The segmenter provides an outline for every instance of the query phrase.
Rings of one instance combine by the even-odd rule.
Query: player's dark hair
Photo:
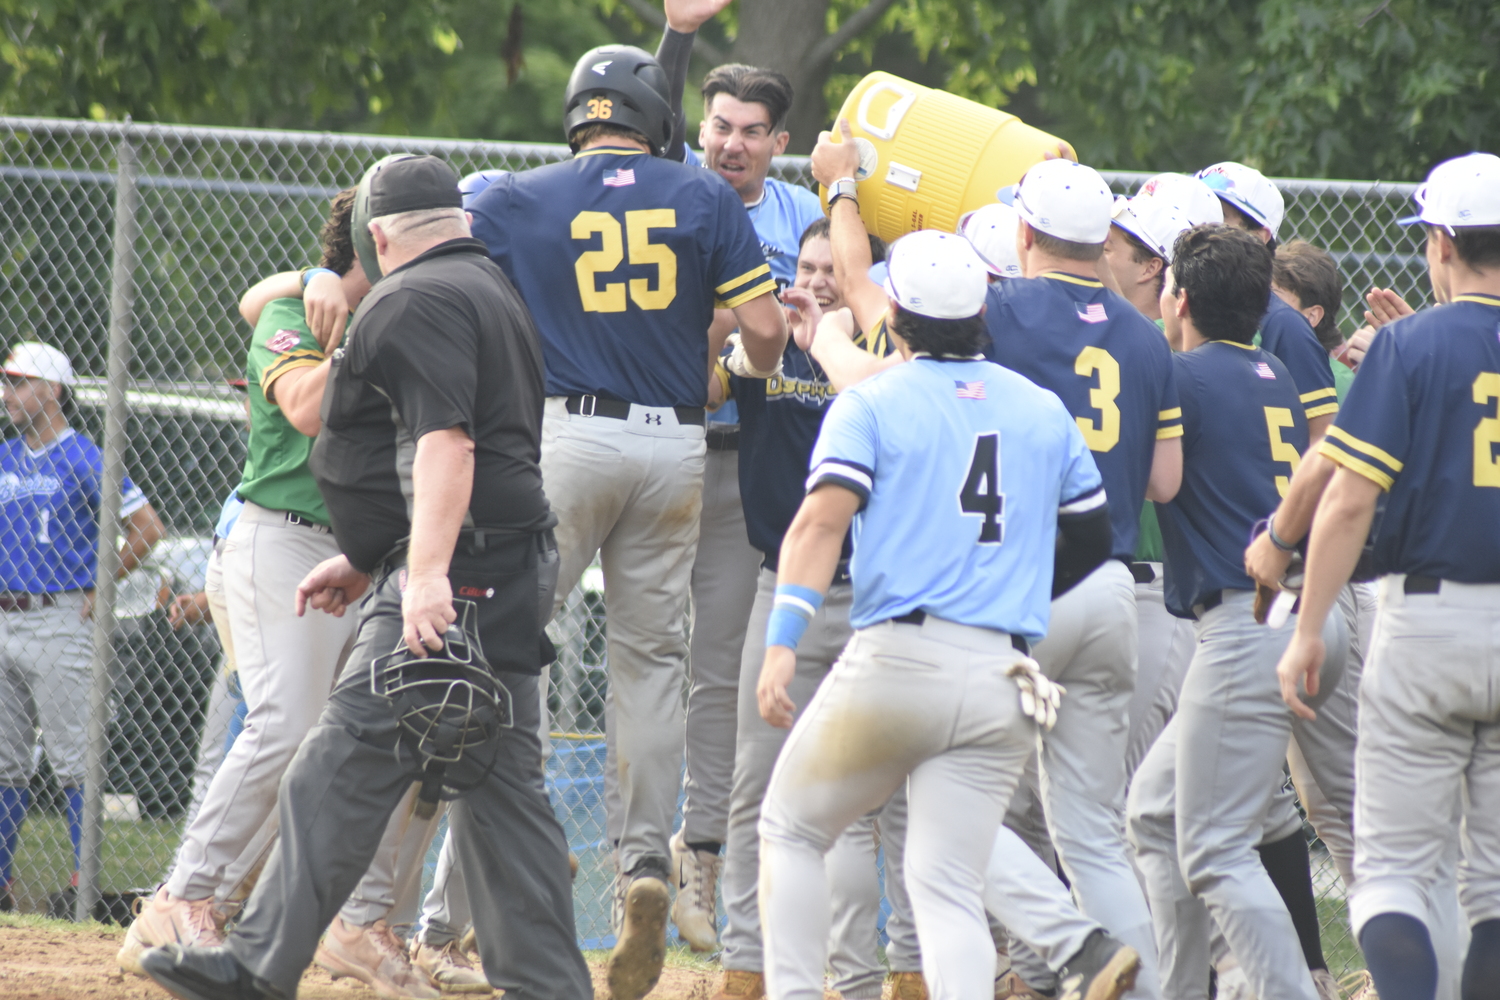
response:
[[[591,143],[599,140],[624,139],[651,147],[650,139],[637,130],[616,124],[596,123],[577,128],[569,137],[569,144],[575,151],[580,150]]]
[[[1500,267],[1500,226],[1475,226],[1473,227],[1456,227],[1451,238],[1458,256],[1468,267],[1476,269],[1486,269]]]
[[[319,233],[321,255],[319,266],[330,269],[343,276],[353,268],[355,260],[355,251],[351,229],[351,224],[357,187],[350,187],[337,193],[330,201],[330,213]]]
[[[1144,265],[1153,259],[1160,260],[1162,264],[1156,275],[1156,294],[1159,299],[1164,286],[1167,264],[1164,258],[1148,247],[1139,237],[1117,225],[1113,227],[1114,233],[1125,242],[1130,252],[1131,259],[1135,264]]]
[[[1036,247],[1044,253],[1065,259],[1086,262],[1097,262],[1103,254],[1104,243],[1082,243],[1064,240],[1032,227]]]
[[[1301,240],[1294,240],[1276,249],[1273,262],[1273,280],[1277,286],[1294,294],[1303,309],[1319,304],[1324,310],[1322,318],[1313,330],[1325,350],[1335,350],[1344,343],[1337,321],[1342,302],[1344,282],[1334,258],[1323,249]]]
[[[903,309],[892,301],[889,321],[891,329],[915,352],[922,352],[939,357],[971,357],[982,353],[990,338],[982,314],[960,319],[941,319],[928,317]]]
[[[1186,293],[1193,324],[1206,339],[1251,343],[1264,313],[1270,292],[1273,255],[1259,237],[1236,227],[1214,224],[1202,224],[1183,231],[1174,245],[1172,270],[1178,294]]]
[[[767,109],[773,133],[783,131],[786,119],[792,105],[794,93],[788,78],[777,71],[740,64],[725,64],[715,68],[705,76],[701,89],[706,110],[718,94],[725,94],[744,103],[758,103]]]
[[[799,253],[808,240],[816,238],[831,239],[831,230],[830,221],[826,216],[815,221],[806,228],[799,239]],[[885,242],[879,237],[873,234],[868,234],[869,244],[872,263],[877,263],[885,260],[887,251]]]

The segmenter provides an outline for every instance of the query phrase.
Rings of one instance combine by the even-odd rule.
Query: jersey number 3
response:
[[[1101,413],[1097,424],[1090,418],[1074,417],[1090,451],[1107,453],[1119,442],[1121,413],[1115,402],[1121,388],[1119,363],[1106,351],[1096,346],[1088,346],[1079,352],[1075,361],[1075,374],[1092,378],[1097,372],[1098,386],[1089,390],[1090,406]]]
[[[675,298],[677,289],[677,256],[667,245],[650,242],[651,229],[670,229],[676,226],[676,209],[627,210],[623,230],[620,221],[608,212],[582,211],[571,222],[571,237],[575,240],[592,240],[596,233],[600,238],[600,249],[583,252],[574,264],[583,311],[608,313],[623,312],[626,308],[626,285],[625,281],[607,282],[600,287],[597,276],[615,271],[624,258],[624,246],[628,241],[629,263],[633,265],[655,265],[657,272],[655,289],[647,278],[631,278],[628,283],[630,299],[642,310],[665,310]]]
[[[999,436],[996,432],[977,435],[973,456],[964,482],[959,492],[960,509],[966,515],[974,515],[983,517],[978,544],[1002,544],[1004,534],[1004,496],[1000,491],[999,468]]]

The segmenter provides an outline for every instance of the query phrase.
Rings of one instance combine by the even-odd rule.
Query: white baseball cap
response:
[[[1397,220],[1402,226],[1420,222],[1442,226],[1452,235],[1454,227],[1500,225],[1500,158],[1493,154],[1477,152],[1445,161],[1434,167],[1414,196],[1420,210],[1417,215]]]
[[[988,269],[972,245],[963,237],[934,230],[920,230],[903,236],[892,247],[887,257],[888,268],[884,288],[889,298],[904,310],[934,319],[961,319],[979,315],[985,302]]]
[[[1196,176],[1206,184],[1222,199],[1270,231],[1273,238],[1278,236],[1279,227],[1285,217],[1285,203],[1279,189],[1257,169],[1235,162],[1227,161],[1201,169]]]
[[[1223,222],[1221,202],[1212,189],[1201,180],[1181,174],[1165,173],[1150,178],[1133,198],[1116,201],[1113,223],[1139,239],[1146,247],[1169,263],[1172,259],[1172,247],[1182,232],[1196,225]]]
[[[967,213],[960,218],[957,232],[971,243],[991,274],[1006,279],[1023,277],[1023,273],[1016,247],[1016,233],[1018,226],[1018,215],[1013,207],[1000,203],[993,203]]]
[[[3,365],[3,372],[6,376],[36,378],[71,386],[75,380],[73,371],[67,355],[55,348],[38,342],[23,342],[15,344]]]
[[[1044,160],[1030,168],[1017,187],[1014,204],[1020,219],[1039,231],[1065,241],[1089,244],[1101,244],[1108,236],[1114,196],[1100,174],[1092,168],[1066,159]]]

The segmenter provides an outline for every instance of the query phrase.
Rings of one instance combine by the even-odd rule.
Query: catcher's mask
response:
[[[400,727],[396,750],[398,761],[409,755],[422,772],[422,785],[413,811],[419,819],[431,818],[440,799],[452,799],[478,785],[487,776],[499,751],[494,742],[500,730],[513,726],[512,695],[490,670],[474,625],[476,614],[473,602],[454,600],[458,621],[447,628],[442,650],[424,657],[414,656],[401,640],[396,649],[371,661],[371,691],[392,701]],[[477,775],[462,782],[444,782],[445,769],[486,746],[492,751]]]

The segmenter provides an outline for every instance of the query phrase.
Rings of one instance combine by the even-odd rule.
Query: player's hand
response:
[[[1280,550],[1272,543],[1268,532],[1261,532],[1248,546],[1244,554],[1244,566],[1247,574],[1259,585],[1275,590],[1279,590],[1293,553]]]
[[[343,288],[342,279],[335,275],[321,273],[312,277],[304,291],[303,299],[305,313],[309,327],[325,353],[330,353],[340,344],[349,312],[349,304]]]
[[[804,351],[810,351],[819,325],[823,318],[823,312],[814,294],[807,289],[793,286],[783,290],[782,297],[783,301],[794,308],[789,313],[788,320],[796,346]]]
[[[1317,713],[1300,699],[1304,690],[1307,697],[1315,696],[1319,690],[1319,672],[1326,653],[1325,646],[1320,635],[1304,636],[1299,627],[1278,664],[1277,672],[1283,699],[1295,715],[1306,720],[1314,720]]]
[[[702,24],[711,19],[727,7],[732,0],[665,0],[664,9],[668,26],[680,33],[691,33],[697,31]]]
[[[835,142],[831,133],[826,131],[821,133],[811,157],[811,167],[814,177],[826,188],[839,179],[856,177],[860,164],[859,146],[853,140],[852,129],[847,119],[840,118],[837,125],[841,141]]]
[[[308,573],[297,587],[295,598],[295,613],[302,617],[309,606],[341,618],[346,609],[358,601],[369,587],[370,577],[352,567],[346,555],[340,554],[321,563]]]
[[[1367,325],[1356,330],[1350,337],[1345,346],[1342,358],[1352,369],[1357,370],[1369,348],[1372,339],[1376,331],[1375,327]]]
[[[1374,287],[1365,295],[1369,309],[1365,314],[1366,321],[1375,328],[1412,314],[1416,312],[1393,290]]]
[[[815,330],[813,340],[808,351],[816,358],[821,345],[828,346],[839,341],[852,343],[856,330],[852,309],[845,307],[830,313],[824,313]]]
[[[796,707],[787,694],[787,687],[795,677],[796,663],[796,652],[787,646],[774,645],[767,647],[756,691],[758,705],[761,716],[766,722],[779,728],[790,729],[794,723]]]
[[[1045,730],[1050,730],[1055,724],[1062,695],[1066,693],[1065,688],[1047,678],[1036,661],[1028,657],[1024,657],[1007,669],[1007,675],[1015,681],[1020,693],[1020,705],[1023,712]]]
[[[168,623],[172,629],[177,630],[185,626],[195,625],[211,618],[206,594],[201,592],[189,595],[176,595],[168,605]]]
[[[409,575],[402,596],[403,634],[408,649],[415,655],[423,656],[442,650],[447,629],[456,619],[457,615],[453,605],[451,585],[446,575],[435,574],[428,576]]]

